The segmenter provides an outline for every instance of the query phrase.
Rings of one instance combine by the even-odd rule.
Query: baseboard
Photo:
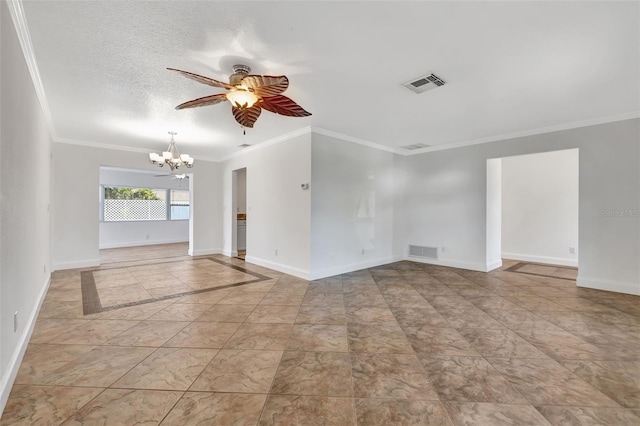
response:
[[[577,281],[577,286],[587,288],[608,291],[636,295],[640,295],[640,283],[616,282],[618,281],[604,280],[578,276]]]
[[[193,256],[212,255],[213,254],[223,254],[222,249],[218,248],[211,248],[207,249],[199,249],[193,250],[189,249],[188,254],[188,255]]]
[[[245,258],[245,262],[254,264],[280,272],[307,280],[310,280],[310,271],[301,269],[278,263],[259,258],[252,256],[248,256]]]
[[[528,262],[548,264],[555,265],[559,265],[573,267],[578,267],[578,259],[560,258],[544,256],[529,255],[516,253],[510,253],[502,252],[502,259],[518,260]]]
[[[487,263],[485,272],[488,272],[493,270],[502,267],[502,261],[501,259],[496,261],[490,262]]]
[[[100,266],[100,258],[94,259],[89,259],[77,261],[72,261],[54,262],[53,267],[54,271],[70,269],[85,268],[91,267]]]
[[[230,257],[234,257],[238,256],[238,251],[235,250],[231,251],[227,250],[223,250],[222,253],[225,256]]]
[[[359,270],[383,265],[404,260],[403,256],[391,256],[389,257],[381,258],[345,265],[324,269],[317,271],[312,271],[310,275],[312,280],[324,278]]]
[[[26,350],[37,319],[40,309],[48,290],[50,283],[50,274],[49,274],[38,297],[37,303],[32,311],[21,337],[18,345],[10,359],[6,370],[0,379],[0,413],[2,413],[5,407],[24,355]]]
[[[169,244],[180,243],[188,242],[188,239],[182,239],[158,240],[149,240],[135,241],[116,243],[112,243],[100,244],[98,249],[124,248],[122,247],[133,247],[153,245]]]
[[[488,265],[484,263],[477,263],[473,262],[461,261],[450,259],[428,259],[410,256],[406,256],[405,260],[441,266],[457,268],[483,272],[487,272]]]

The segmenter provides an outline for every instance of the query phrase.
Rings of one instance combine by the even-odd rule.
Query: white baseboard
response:
[[[324,269],[317,271],[312,271],[311,275],[311,279],[314,280],[351,272],[359,270],[383,265],[400,261],[404,259],[403,256],[391,256],[389,257],[381,258],[345,265]]]
[[[70,269],[85,268],[91,267],[100,266],[100,258],[90,259],[76,261],[72,261],[54,262],[53,265],[53,269],[54,271]]]
[[[574,267],[578,267],[578,260],[569,258],[561,258],[544,256],[530,255],[516,253],[512,253],[502,252],[502,259],[518,260],[528,262],[558,265]]]
[[[410,256],[406,256],[404,260],[414,261],[414,262],[430,264],[441,266],[457,268],[483,272],[487,272],[488,264],[455,260],[453,259],[428,259]]]
[[[234,250],[235,251],[223,250],[222,253],[224,256],[231,257],[236,257],[238,254],[238,252]]]
[[[218,248],[211,248],[207,249],[199,249],[193,250],[189,249],[188,254],[188,255],[193,256],[212,255],[213,254],[223,254],[222,249]]]
[[[587,288],[608,291],[629,294],[636,295],[640,295],[640,283],[616,282],[618,281],[604,280],[578,276],[577,281],[577,286]]]
[[[121,248],[126,247],[133,247],[153,245],[180,243],[188,242],[188,239],[180,238],[181,239],[157,240],[151,240],[133,241],[113,243],[104,243],[99,245],[99,249]]]
[[[19,339],[18,344],[10,358],[7,368],[0,378],[0,413],[2,413],[5,407],[24,355],[26,350],[32,333],[42,304],[46,295],[50,282],[50,274],[49,274],[38,297],[37,302],[32,310],[22,334]]]
[[[488,272],[498,268],[502,267],[502,261],[501,259],[496,261],[490,262],[487,263],[486,268],[484,272]]]
[[[301,278],[306,280],[310,280],[310,271],[301,269],[278,263],[255,257],[251,256],[247,256],[245,259],[245,262],[255,264],[260,266],[278,271],[283,273]]]

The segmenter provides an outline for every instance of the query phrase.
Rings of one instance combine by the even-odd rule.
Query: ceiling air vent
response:
[[[247,143],[237,146],[241,148],[246,148],[252,146],[249,144],[245,144]]]
[[[402,85],[409,89],[418,94],[444,85],[446,83],[443,79],[432,73],[416,78]]]
[[[421,144],[423,143],[419,143],[417,144],[413,144],[409,145],[401,146],[399,148],[407,150],[415,150],[428,147],[431,145]]]
[[[431,259],[438,259],[437,254],[438,252],[437,247],[427,247],[423,246],[409,245],[409,256],[414,257],[426,258]]]

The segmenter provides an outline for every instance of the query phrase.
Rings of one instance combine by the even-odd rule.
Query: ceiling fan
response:
[[[261,113],[262,109],[285,116],[298,117],[310,116],[311,114],[289,98],[281,94],[288,88],[289,81],[286,76],[249,75],[251,68],[245,65],[233,65],[234,74],[230,75],[229,84],[207,77],[173,68],[166,69],[177,72],[186,77],[203,84],[228,90],[227,93],[216,94],[195,99],[178,105],[177,110],[218,104],[230,100],[232,107],[232,112],[236,121],[244,128],[252,128]]]
[[[173,180],[178,180],[189,179],[189,176],[186,174],[185,173],[181,174],[176,174],[170,173],[172,174],[166,174],[154,175],[154,177],[169,177]]]

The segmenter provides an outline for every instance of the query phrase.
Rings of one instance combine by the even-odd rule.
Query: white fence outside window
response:
[[[167,203],[163,200],[145,200],[123,199],[104,199],[104,221],[136,221],[163,220],[167,220]]]

